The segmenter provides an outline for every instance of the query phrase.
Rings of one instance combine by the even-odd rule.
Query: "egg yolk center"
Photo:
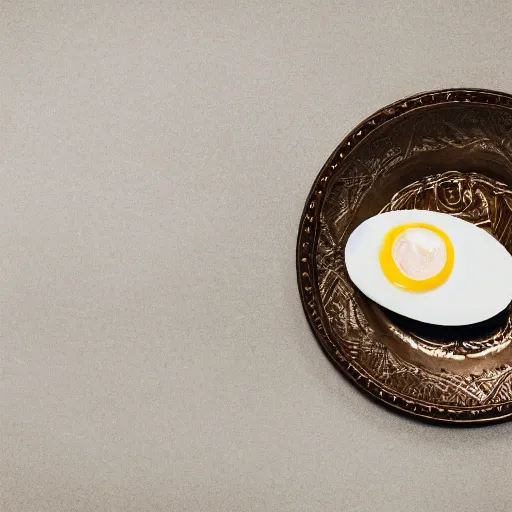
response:
[[[448,278],[453,268],[454,256],[453,246],[448,236],[440,229],[432,225],[421,223],[412,223],[396,226],[388,231],[385,236],[380,255],[380,263],[382,271],[388,280],[396,286],[409,291],[418,292],[430,290],[444,283]]]

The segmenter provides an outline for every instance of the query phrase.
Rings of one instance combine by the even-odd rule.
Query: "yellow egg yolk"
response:
[[[440,229],[432,225],[424,223],[409,223],[393,227],[386,233],[379,256],[381,268],[385,276],[391,283],[400,288],[412,292],[422,292],[438,287],[446,281],[452,272],[454,261],[454,249],[449,237]]]

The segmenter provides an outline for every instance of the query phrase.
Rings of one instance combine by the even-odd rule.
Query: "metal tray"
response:
[[[449,213],[476,224],[493,235],[512,252],[512,96],[504,93],[471,89],[451,89],[418,94],[385,107],[358,125],[340,144],[322,168],[307,199],[300,223],[297,248],[298,285],[305,312],[318,341],[336,366],[358,386],[374,398],[400,411],[428,420],[458,423],[482,423],[503,420],[512,417],[512,308],[490,320],[469,327],[453,328],[431,326],[406,319],[383,309],[361,294],[348,278],[344,264],[344,246],[349,235],[358,224],[381,211],[418,208]],[[475,293],[473,300],[486,300]]]

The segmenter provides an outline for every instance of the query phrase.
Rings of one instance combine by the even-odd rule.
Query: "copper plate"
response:
[[[383,309],[361,294],[349,280],[344,263],[344,246],[349,235],[358,224],[381,211],[417,208],[449,213],[471,222],[488,231],[512,252],[512,95],[484,90],[452,89],[418,94],[384,108],[357,126],[341,143],[324,165],[309,194],[300,223],[297,250],[298,283],[305,312],[318,341],[339,369],[370,395],[401,411],[429,420],[462,423],[485,423],[512,417],[512,308],[488,321],[465,328],[435,327],[406,319]],[[486,300],[475,294],[474,301]]]

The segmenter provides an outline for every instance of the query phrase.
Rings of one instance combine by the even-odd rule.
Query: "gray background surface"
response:
[[[0,215],[0,281],[2,369],[1,454],[2,512],[299,511],[510,511],[512,423],[483,429],[448,429],[424,425],[399,417],[371,403],[340,376],[319,349],[302,313],[295,281],[294,245],[302,205],[318,170],[346,132],[373,111],[408,94],[440,87],[470,86],[512,91],[512,11],[508,1],[310,2],[210,2],[3,0],[0,5]]]

